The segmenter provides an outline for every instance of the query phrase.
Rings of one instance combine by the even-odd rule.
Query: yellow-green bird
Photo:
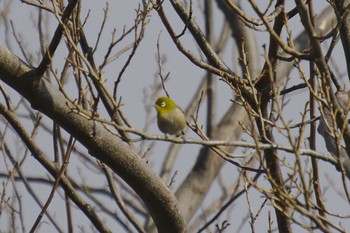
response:
[[[182,132],[186,125],[186,120],[185,115],[181,108],[178,106],[176,104],[173,100],[167,97],[160,97],[156,100],[155,105],[155,107],[157,111],[157,119],[158,127],[160,131],[166,134],[176,135],[177,136],[182,134]]]

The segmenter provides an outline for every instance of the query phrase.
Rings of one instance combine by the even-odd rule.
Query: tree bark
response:
[[[42,77],[37,77],[34,69],[29,68],[25,63],[11,53],[5,48],[0,45],[0,79],[17,91],[20,94],[36,109],[43,113],[57,123],[87,148],[90,154],[107,165],[125,181],[140,197],[145,203],[151,214],[159,232],[170,233],[186,232],[186,225],[179,209],[177,200],[160,178],[146,165],[137,152],[137,149],[132,147],[112,134],[99,123],[73,112],[69,106],[69,103],[63,95]]]

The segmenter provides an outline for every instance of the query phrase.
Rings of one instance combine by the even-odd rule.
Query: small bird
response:
[[[167,97],[160,97],[156,100],[155,105],[155,107],[157,111],[157,119],[158,127],[163,133],[178,136],[182,134],[186,124],[186,120],[185,115],[182,109],[178,106],[176,104],[173,100]]]

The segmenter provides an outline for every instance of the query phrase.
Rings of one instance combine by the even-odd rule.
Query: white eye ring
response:
[[[164,108],[166,105],[166,103],[164,101],[160,103],[160,106]]]

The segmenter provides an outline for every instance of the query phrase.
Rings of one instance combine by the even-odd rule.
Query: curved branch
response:
[[[159,232],[176,233],[181,232],[185,232],[185,222],[181,215],[177,200],[160,178],[143,162],[136,149],[132,147],[113,135],[100,124],[72,112],[67,105],[68,102],[63,95],[44,79],[38,79],[33,73],[31,69],[18,58],[12,54],[4,47],[0,46],[0,79],[2,80],[22,95],[31,103],[32,107],[37,109],[42,112],[56,122],[88,149],[90,154],[107,165],[132,187],[144,202],[148,208],[154,220]]]

